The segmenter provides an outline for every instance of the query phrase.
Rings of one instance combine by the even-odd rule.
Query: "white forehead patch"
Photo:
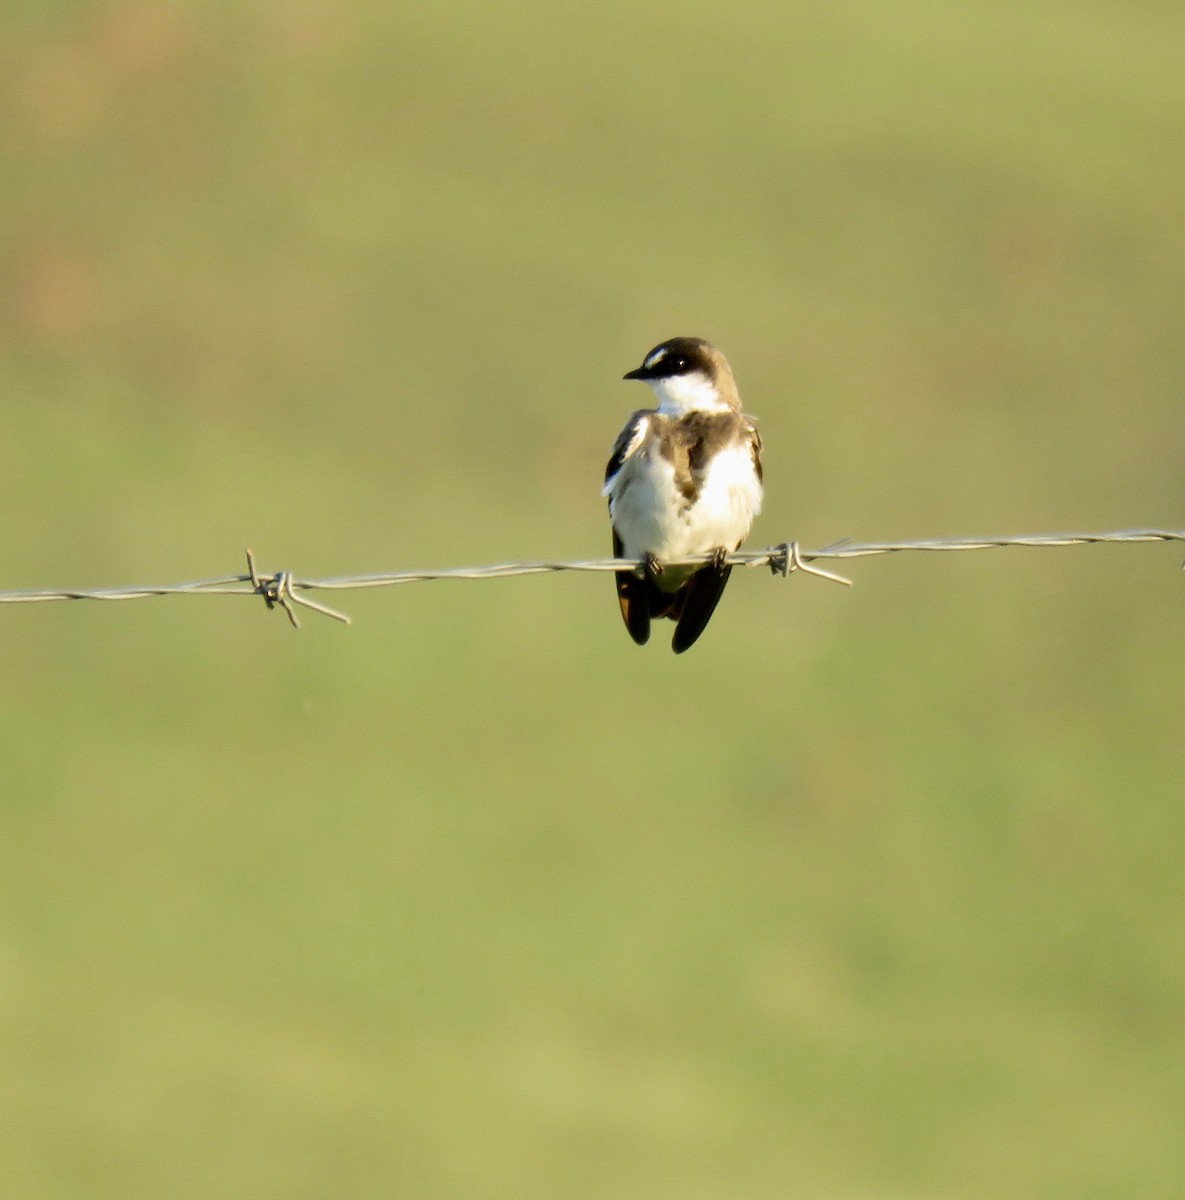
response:
[[[668,349],[664,346],[660,346],[650,353],[644,361],[643,365],[645,369],[652,369],[666,357],[668,353]]]

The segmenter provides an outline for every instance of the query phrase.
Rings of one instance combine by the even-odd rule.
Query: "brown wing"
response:
[[[751,436],[751,450],[753,466],[759,481],[763,483],[762,442],[760,434],[754,422],[750,419],[748,425]]]

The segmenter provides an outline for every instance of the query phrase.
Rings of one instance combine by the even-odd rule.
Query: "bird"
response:
[[[763,504],[762,442],[754,421],[743,412],[729,361],[714,345],[700,338],[679,336],[660,343],[645,356],[642,365],[622,377],[647,383],[655,394],[658,406],[633,412],[618,436],[607,466],[602,495],[608,500],[614,557],[643,560],[641,573],[625,569],[614,574],[623,622],[634,642],[642,646],[649,640],[652,620],[666,618],[676,622],[671,645],[677,655],[690,648],[703,632],[723,593],[732,569],[725,558],[742,544]],[[690,566],[667,565],[674,559],[711,554],[707,564]]]

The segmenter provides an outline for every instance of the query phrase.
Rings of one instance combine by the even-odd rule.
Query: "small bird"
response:
[[[743,413],[731,369],[723,354],[706,340],[678,336],[656,346],[624,379],[645,381],[657,395],[658,408],[635,411],[619,434],[606,470],[603,494],[608,500],[615,556],[644,560],[644,573],[616,572],[616,587],[623,620],[633,640],[640,645],[649,640],[651,619],[668,618],[676,623],[671,646],[679,654],[694,644],[710,620],[732,572],[724,557],[741,545],[763,503],[761,440],[754,422]],[[701,566],[668,566],[667,561],[711,553],[713,560]]]

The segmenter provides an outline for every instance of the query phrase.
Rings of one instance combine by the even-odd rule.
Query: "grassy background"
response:
[[[875,559],[852,565],[857,588],[742,574],[704,641],[685,659],[628,642],[607,581],[582,575],[351,594],[352,630],[311,618],[298,636],[256,602],[203,600],[8,608],[0,612],[0,1190],[6,1198],[419,1197],[873,1198],[1178,1196],[1185,1165],[1185,772],[1179,739],[1185,593],[1171,546]],[[645,394],[619,377],[664,336],[701,333],[726,348],[767,442],[768,504],[754,543],[1181,524],[1185,299],[1185,14],[1152,0],[841,3],[390,4],[293,0],[219,5],[8,0],[0,25],[0,466],[4,587],[112,585],[220,575],[238,569],[242,546],[306,575],[606,552],[600,472],[614,433]]]

